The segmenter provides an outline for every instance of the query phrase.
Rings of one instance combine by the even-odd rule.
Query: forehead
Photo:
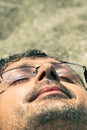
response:
[[[26,57],[27,58],[23,58],[17,61],[12,61],[14,62],[9,63],[5,70],[6,70],[17,67],[23,65],[37,66],[41,65],[45,63],[59,63],[59,61],[53,58],[43,57],[34,58]]]

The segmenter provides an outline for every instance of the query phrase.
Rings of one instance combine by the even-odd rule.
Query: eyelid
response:
[[[18,66],[7,70],[2,73],[3,74],[11,70],[15,70],[15,69],[27,67],[25,68],[30,67],[36,68],[34,66],[24,65],[20,65],[22,66]]]
[[[74,83],[75,85],[75,81],[73,79],[66,77],[61,77],[63,76],[59,77],[60,78],[60,82],[63,81],[70,83]]]
[[[80,77],[76,78],[77,76],[76,77],[76,72],[75,72],[69,67],[65,65],[65,66],[61,64],[57,67],[56,65],[55,68],[55,69],[60,79],[72,82],[73,83],[75,83],[80,80],[78,80],[79,78]]]
[[[22,83],[27,81],[28,80],[30,79],[28,77],[24,78],[26,77],[18,79],[17,79],[10,83],[10,86]]]
[[[61,79],[64,80],[68,81],[66,82],[70,81],[72,83],[77,84],[75,83],[80,83],[81,82],[79,76],[77,75],[74,74],[76,73],[71,73],[71,74],[67,72],[65,73],[60,73],[59,76],[61,82]]]

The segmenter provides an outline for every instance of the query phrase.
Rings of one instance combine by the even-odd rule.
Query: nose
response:
[[[50,63],[46,63],[41,66],[40,67],[38,70],[38,72],[36,78],[39,82],[40,81],[44,79],[48,79],[52,80],[59,81],[59,77],[54,68],[52,64]]]

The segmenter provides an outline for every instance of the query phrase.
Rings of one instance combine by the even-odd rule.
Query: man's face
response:
[[[4,92],[0,94],[0,130],[45,130],[43,129],[50,130],[83,130],[81,129],[87,130],[87,92],[78,79],[75,80],[71,72],[67,70],[67,66],[66,68],[62,67],[60,70],[60,66],[58,71],[65,71],[63,72],[68,71],[67,75],[61,74],[58,75],[56,71],[55,70],[54,64],[58,63],[60,62],[52,58],[33,58],[35,59],[28,58],[24,58],[20,60],[9,64],[5,70],[6,71],[14,68],[28,66],[38,67],[36,76],[33,75],[31,78],[24,78],[19,80],[15,80],[11,82],[5,82],[1,79],[0,87],[1,89],[6,88]],[[14,71],[10,71],[9,75],[8,76],[9,81],[15,77],[20,76],[23,72],[19,73],[19,75],[17,73],[18,69],[14,69]],[[26,74],[30,73],[27,68],[26,70]]]

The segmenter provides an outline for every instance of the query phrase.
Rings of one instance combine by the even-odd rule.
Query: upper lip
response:
[[[42,89],[38,92],[36,97],[37,97],[42,94],[47,92],[54,91],[61,91],[58,87],[54,86],[50,86],[52,87],[46,87]]]
[[[75,97],[75,95],[71,95],[73,94],[69,92],[66,88],[62,86],[63,87],[59,87],[56,85],[52,85],[54,86],[46,86],[43,88],[41,88],[41,89],[34,92],[33,92],[28,100],[30,102],[34,101],[36,98],[39,98],[37,97],[44,93],[52,91],[61,91],[63,93],[70,99],[74,97]]]

